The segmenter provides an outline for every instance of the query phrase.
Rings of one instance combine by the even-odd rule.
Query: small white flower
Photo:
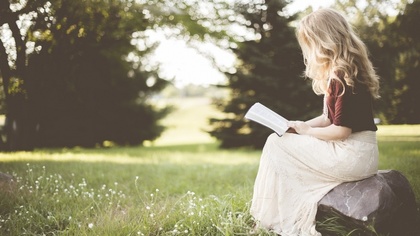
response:
[[[366,217],[365,215],[362,219],[362,221],[367,221],[368,219],[367,215]]]
[[[89,223],[88,226],[88,228],[92,229],[94,225],[92,224],[94,223]]]

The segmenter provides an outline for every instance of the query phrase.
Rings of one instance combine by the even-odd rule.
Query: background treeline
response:
[[[226,119],[212,119],[212,135],[218,138],[224,147],[247,146],[261,146],[269,131],[257,125],[243,121],[243,114],[254,102],[259,101],[292,119],[306,119],[319,113],[321,105],[320,98],[313,94],[308,80],[302,78],[303,65],[300,50],[295,39],[294,24],[303,13],[291,15],[284,10],[289,1],[277,0],[253,1],[210,1],[152,0],[148,1],[116,0],[38,0],[32,1],[18,0],[0,1],[0,73],[2,85],[2,110],[6,117],[0,145],[3,150],[31,149],[35,147],[68,146],[96,146],[108,141],[123,145],[141,144],[144,140],[152,140],[158,137],[164,129],[158,122],[171,110],[167,107],[156,107],[151,100],[152,96],[159,93],[169,82],[159,76],[159,65],[150,64],[149,56],[157,45],[150,37],[150,32],[165,32],[165,37],[173,37],[191,42],[210,42],[234,53],[238,59],[235,68],[219,68],[227,74],[229,98],[215,101],[219,108],[226,113]],[[387,1],[370,0],[361,5],[357,0],[337,1],[335,7],[347,13],[370,50],[372,59],[382,79],[382,99],[376,105],[376,115],[385,123],[420,123],[419,98],[419,56],[420,48],[416,25],[419,21],[420,1],[391,3]],[[387,13],[389,7],[398,13],[392,16]]]

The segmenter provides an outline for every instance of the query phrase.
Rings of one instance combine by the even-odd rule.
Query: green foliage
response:
[[[135,32],[144,31],[148,25],[139,5],[134,5],[129,1],[56,1],[45,7],[43,18],[49,21],[38,20],[30,32],[30,37],[35,41],[35,47],[41,47],[40,52],[29,55],[28,72],[31,76],[27,90],[30,97],[31,109],[39,130],[36,134],[37,146],[90,146],[102,143],[106,140],[121,144],[138,144],[145,140],[152,140],[159,136],[163,129],[156,123],[165,114],[166,110],[159,111],[146,103],[148,96],[162,88],[165,82],[152,73],[141,71],[141,64],[132,62],[126,57],[130,54],[138,58],[144,57],[147,51],[141,51],[131,44],[132,36]],[[150,86],[146,82],[153,76],[157,82]]]
[[[237,42],[238,47],[232,49],[238,58],[237,71],[232,74],[228,74],[228,86],[231,91],[231,98],[227,101],[220,101],[218,105],[221,110],[229,115],[224,119],[212,119],[213,130],[211,134],[220,140],[222,147],[250,146],[261,147],[271,131],[257,124],[244,121],[243,116],[249,107],[256,102],[262,103],[289,119],[305,120],[321,110],[322,103],[312,91],[310,84],[301,77],[304,67],[301,52],[295,36],[294,28],[290,24],[296,19],[281,13],[286,1],[261,1],[237,6],[235,13],[243,17],[243,26],[254,35],[254,39],[249,39],[242,42]]]
[[[393,25],[396,32],[396,41],[398,44],[399,53],[397,58],[396,77],[396,83],[397,87],[394,94],[398,97],[395,102],[396,114],[397,114],[392,121],[396,123],[416,124],[420,123],[420,108],[417,103],[420,101],[420,95],[418,91],[420,90],[420,38],[418,33],[413,28],[420,20],[420,1],[414,1],[406,6],[405,10],[401,14],[397,16],[396,20]]]

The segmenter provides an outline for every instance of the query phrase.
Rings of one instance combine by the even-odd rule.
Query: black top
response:
[[[358,84],[357,83],[354,89],[346,85],[345,81],[341,80],[345,87],[345,92],[343,95],[343,86],[339,81],[332,79],[328,90],[329,94],[326,100],[326,104],[328,108],[328,117],[331,123],[338,126],[344,126],[352,129],[352,132],[356,132],[368,130],[376,131],[377,127],[374,122],[373,113],[373,99],[370,93],[365,86]]]

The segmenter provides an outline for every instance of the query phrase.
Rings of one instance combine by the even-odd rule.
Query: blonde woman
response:
[[[290,121],[288,126],[297,133],[287,133],[280,137],[275,134],[269,136],[263,149],[258,172],[255,182],[251,213],[256,222],[257,227],[265,228],[283,236],[306,236],[321,235],[315,228],[315,219],[318,203],[323,196],[340,183],[364,179],[377,173],[378,163],[378,150],[376,138],[377,127],[374,122],[372,107],[373,99],[378,98],[379,80],[368,57],[366,47],[343,16],[333,9],[320,9],[304,17],[297,28],[297,37],[302,50],[306,67],[305,75],[311,79],[314,92],[324,96],[324,105],[323,114],[308,121]]]

